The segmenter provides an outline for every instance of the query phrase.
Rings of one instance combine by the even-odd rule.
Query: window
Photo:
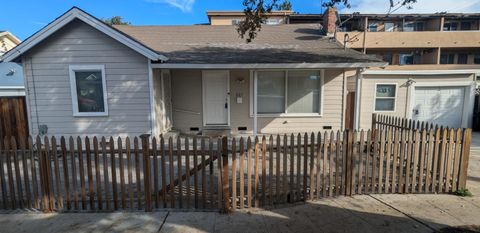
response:
[[[411,52],[410,54],[400,54],[399,59],[400,60],[399,63],[401,65],[407,65],[414,64],[414,56]]]
[[[395,27],[394,23],[392,22],[385,22],[384,24],[384,28],[385,32],[393,32]]]
[[[471,30],[471,27],[472,23],[470,22],[461,22],[460,25],[460,29],[463,30]]]
[[[267,19],[266,22],[267,25],[276,25],[280,24],[280,20],[278,19]]]
[[[377,32],[378,25],[376,24],[378,23],[369,23],[368,28],[369,31],[372,32]]]
[[[239,25],[241,21],[240,19],[233,19],[232,21],[232,25]]]
[[[384,53],[383,56],[383,61],[387,62],[391,65],[393,61],[393,57],[392,53]]]
[[[474,57],[474,64],[480,64],[480,54],[475,54]]]
[[[294,71],[259,71],[256,73],[257,77],[257,103],[258,101],[257,113],[265,115],[313,115],[317,116],[321,114],[321,88],[323,84],[323,80],[319,70],[309,71],[296,70]]]
[[[105,70],[103,65],[81,65],[75,66],[73,65],[69,67],[70,71],[70,82],[72,98],[73,114],[75,116],[107,116],[108,112],[106,88],[105,75]]]
[[[463,53],[460,53],[459,55],[458,53],[457,64],[467,64],[468,62],[468,54]]]
[[[455,54],[441,54],[440,60],[440,64],[454,64],[454,62]]]
[[[424,26],[423,22],[406,22],[403,26],[403,31],[407,32],[416,31],[423,31]]]
[[[380,112],[391,111],[395,111],[396,88],[396,84],[377,84],[376,86],[375,99],[375,111]]]
[[[457,29],[457,22],[448,22],[444,23],[444,31],[456,31]]]

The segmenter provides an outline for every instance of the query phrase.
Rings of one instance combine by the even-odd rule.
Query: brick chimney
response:
[[[323,29],[328,37],[333,37],[335,33],[337,25],[337,13],[336,15],[337,9],[334,7],[330,7],[324,12],[323,17]]]

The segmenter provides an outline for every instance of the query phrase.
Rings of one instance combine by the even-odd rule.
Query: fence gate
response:
[[[25,141],[29,134],[28,129],[27,113],[26,110],[25,97],[0,97],[0,138],[11,137],[15,137],[17,141],[21,140]]]

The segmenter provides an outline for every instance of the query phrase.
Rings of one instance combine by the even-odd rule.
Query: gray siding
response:
[[[77,19],[38,45],[22,58],[26,75],[32,135],[38,134],[38,125],[48,125],[48,135],[83,136],[87,135],[108,136],[136,136],[147,133],[151,130],[148,72],[148,59]],[[88,65],[104,65],[108,98],[109,117],[73,117],[69,73],[69,65]]]

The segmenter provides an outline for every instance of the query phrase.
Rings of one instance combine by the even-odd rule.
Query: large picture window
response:
[[[76,66],[72,65],[70,68],[70,81],[72,97],[73,115],[76,116],[107,116],[108,112],[105,76],[105,70],[103,65],[80,65]]]
[[[376,86],[375,99],[375,111],[378,112],[386,112],[395,111],[396,89],[396,84],[377,84]]]
[[[321,115],[321,93],[323,82],[322,72],[317,70],[301,70],[299,71],[260,71],[256,72],[257,78],[257,104],[258,102],[257,113],[260,115],[303,116],[317,116]]]

